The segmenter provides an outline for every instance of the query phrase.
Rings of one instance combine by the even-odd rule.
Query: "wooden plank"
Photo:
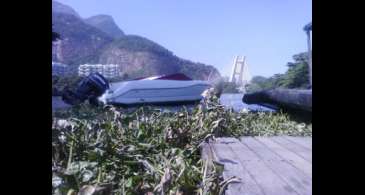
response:
[[[277,154],[272,151],[269,147],[274,145],[276,143],[270,142],[269,138],[257,138],[262,141],[271,145],[268,146],[259,141],[255,138],[251,137],[244,137],[241,142],[246,145],[250,149],[263,160],[263,161],[271,170],[277,174],[279,178],[283,179],[287,184],[299,194],[304,195],[311,194],[312,189],[312,185],[311,178],[309,177],[286,160]],[[291,155],[288,152],[287,155]],[[289,150],[284,150],[287,151]],[[305,159],[300,159],[303,160]]]
[[[287,139],[288,139],[288,140],[298,144],[311,150],[312,150],[312,138],[310,137],[300,137],[286,136],[282,136]]]
[[[273,142],[274,137],[267,138],[263,137],[255,137],[256,141],[257,140],[266,146],[272,151],[283,159],[285,160],[293,166],[298,169],[310,178],[312,178],[312,164],[300,156],[299,156],[295,153],[291,151],[279,144],[274,141]],[[312,153],[309,151],[307,151],[307,153]]]
[[[241,183],[233,183],[229,184],[226,190],[225,195],[236,195],[240,194],[245,195],[262,195],[264,194],[257,183],[253,179],[249,174],[247,170],[245,170],[244,166],[237,160],[233,152],[226,143],[216,143],[212,145],[214,155],[216,160],[224,165],[224,169],[223,176],[224,180],[233,176],[239,177],[241,179]]]
[[[201,154],[203,160],[213,160],[213,158],[210,144],[208,143],[203,143],[201,147],[201,152],[202,156]]]
[[[240,142],[236,141],[228,145],[232,150],[235,153],[234,158],[241,162],[241,163],[257,183],[266,195],[283,195],[298,194],[290,185],[281,178],[271,169],[270,169],[262,159],[245,145]],[[234,138],[226,138],[226,140],[231,140]],[[245,139],[247,138],[242,138]]]
[[[312,163],[312,150],[302,146],[303,145],[300,145],[282,137],[276,136],[275,137],[271,137],[270,139],[283,147],[293,152],[304,159],[311,163]]]
[[[305,162],[310,166],[310,171],[312,166],[306,161],[292,152],[283,147],[271,140],[271,138],[265,137],[259,137],[251,138],[251,137],[243,140],[242,142],[244,143],[262,158],[272,170],[282,177],[288,184],[301,194],[312,194],[312,177],[305,174],[301,167],[299,168],[293,165],[287,158],[296,160],[298,159]],[[307,166],[304,163],[303,166]]]
[[[214,156],[212,149],[212,147],[210,143],[203,143],[201,146],[201,153],[202,159],[204,163],[205,169],[206,167],[206,172],[203,174],[209,175],[211,174],[213,166]],[[203,192],[203,194],[207,194],[208,193],[208,189],[206,187]]]

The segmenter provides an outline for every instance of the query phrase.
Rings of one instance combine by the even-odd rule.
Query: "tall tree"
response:
[[[276,88],[291,88],[289,89],[298,88],[307,88],[310,86],[309,77],[309,71],[307,59],[307,54],[305,51],[304,53],[300,53],[293,56],[294,62],[287,63],[288,69],[284,74],[276,74],[268,78],[257,76],[253,77],[250,84],[247,89],[248,92],[252,92]]]

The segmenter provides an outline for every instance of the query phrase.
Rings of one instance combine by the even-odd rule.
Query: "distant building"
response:
[[[72,70],[69,65],[64,64],[56,62],[53,62],[52,60],[52,75],[62,76],[69,75],[72,73]]]
[[[103,75],[104,77],[109,78],[119,77],[120,75],[120,69],[119,65],[115,64],[110,64],[106,65],[100,64],[84,64],[79,66],[78,71],[79,76],[87,76],[92,73],[96,73],[97,72]]]

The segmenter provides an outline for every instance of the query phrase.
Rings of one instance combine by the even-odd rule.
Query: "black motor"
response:
[[[63,101],[64,101],[69,104],[74,105],[78,104],[85,101],[85,100],[89,100],[90,103],[95,105],[99,104],[97,98],[101,96],[108,88],[109,90],[109,84],[108,82],[101,74],[97,73],[92,73],[81,81],[78,85],[76,91],[74,92],[68,89],[65,89],[62,96]]]

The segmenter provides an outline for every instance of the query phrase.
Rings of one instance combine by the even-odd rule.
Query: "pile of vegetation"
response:
[[[276,74],[271,77],[267,78],[261,76],[257,76],[253,77],[250,84],[247,89],[248,92],[256,92],[256,91],[272,89],[277,88],[302,89],[306,89],[310,87],[309,76],[309,71],[307,59],[307,51],[293,56],[294,62],[287,63],[288,69],[285,74]]]
[[[280,113],[239,113],[228,110],[218,103],[218,98],[213,96],[191,111],[185,110],[174,112],[162,112],[150,107],[142,107],[130,112],[110,106],[102,107],[91,107],[86,104],[67,110],[53,113],[52,140],[52,186],[53,194],[192,194],[222,194],[229,181],[222,181],[222,166],[216,163],[201,159],[200,147],[204,142],[213,141],[216,137],[227,136],[239,137],[243,136],[272,135],[287,135],[312,136],[311,124],[300,124],[290,120],[287,115]]]

